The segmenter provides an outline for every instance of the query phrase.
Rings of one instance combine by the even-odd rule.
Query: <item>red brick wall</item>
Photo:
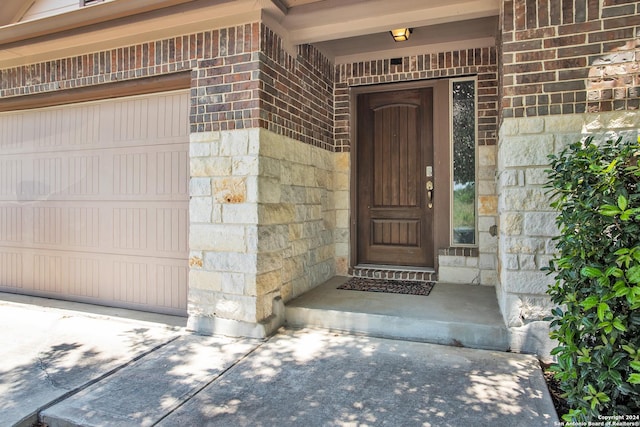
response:
[[[283,49],[280,36],[263,26],[262,52],[261,61],[260,88],[263,92],[261,99],[261,126],[297,140],[330,150],[334,150],[334,107],[333,103],[334,75],[333,64],[311,45],[301,45],[297,47],[297,54],[295,58]]]
[[[631,0],[505,0],[502,16],[502,33],[503,91],[502,112],[504,117],[517,117],[635,109],[639,107],[640,85],[640,52],[637,32],[640,25],[640,2]]]
[[[192,70],[190,121],[192,132],[262,127],[307,143],[333,150],[333,69],[328,61],[314,48],[304,45],[298,47],[297,55],[292,56],[283,49],[279,37],[259,22],[232,27],[67,58],[0,70],[0,98],[48,92]]]
[[[389,59],[338,65],[336,69],[335,112],[336,118],[335,143],[337,151],[350,151],[350,130],[349,87],[364,85],[416,80],[477,75],[478,95],[478,145],[495,145],[497,140],[498,108],[498,72],[495,48],[482,48],[403,57],[401,65],[391,65]]]

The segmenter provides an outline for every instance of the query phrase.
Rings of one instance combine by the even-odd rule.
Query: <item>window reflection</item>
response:
[[[476,198],[475,157],[476,123],[475,88],[475,80],[453,81],[453,109],[452,128],[453,150],[453,187],[452,220],[453,234],[452,243],[456,245],[472,245],[476,243]]]

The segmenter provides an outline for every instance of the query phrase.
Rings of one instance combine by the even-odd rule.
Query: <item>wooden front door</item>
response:
[[[433,188],[434,179],[433,166],[433,87],[389,92],[367,93],[358,96],[357,187],[356,201],[358,214],[357,231],[358,263],[406,266],[434,267],[433,216]]]

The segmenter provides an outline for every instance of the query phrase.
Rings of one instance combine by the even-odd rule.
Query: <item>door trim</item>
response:
[[[163,92],[185,89],[189,89],[191,85],[191,70],[169,74],[100,84],[40,93],[0,99],[0,112],[4,112],[33,109],[92,101]]]
[[[358,237],[357,232],[358,210],[357,202],[358,182],[358,130],[357,99],[359,94],[395,91],[433,87],[433,135],[434,157],[434,181],[436,189],[434,193],[434,234],[433,238],[434,268],[438,272],[438,249],[449,247],[450,210],[449,195],[451,191],[450,174],[451,174],[450,131],[449,121],[450,113],[449,91],[450,79],[433,80],[350,87],[350,138],[351,142],[350,201],[350,267],[358,266]]]

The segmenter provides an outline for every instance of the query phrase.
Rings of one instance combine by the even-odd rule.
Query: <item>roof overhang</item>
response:
[[[110,0],[104,2],[63,14],[35,20],[0,26],[0,68],[84,54],[121,46],[127,46],[168,37],[262,20],[281,35],[286,46],[308,43],[316,45],[331,59],[341,62],[365,55],[401,56],[414,51],[424,51],[426,45],[448,48],[465,41],[467,48],[494,44],[500,0],[406,0],[400,1],[378,0]],[[388,30],[399,27],[408,27],[416,29],[408,43],[395,44],[388,35]],[[20,14],[19,5],[25,5],[25,0],[3,0],[0,6],[0,15]]]

